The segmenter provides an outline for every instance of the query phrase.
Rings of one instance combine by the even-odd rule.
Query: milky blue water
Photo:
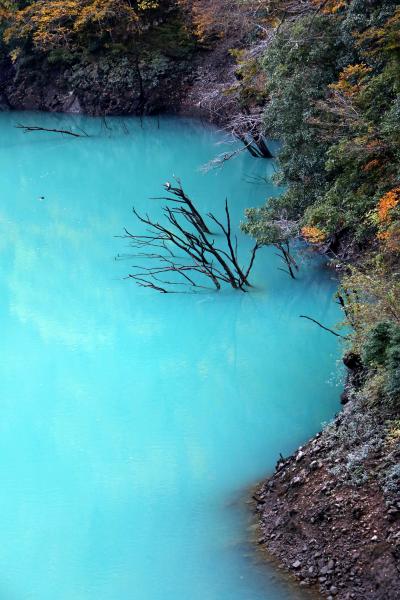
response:
[[[230,291],[163,296],[125,279],[133,261],[114,258],[129,251],[126,240],[117,237],[125,227],[136,230],[131,206],[157,214],[158,203],[147,198],[160,194],[160,185],[176,173],[202,209],[220,213],[228,196],[236,229],[246,206],[261,204],[265,197],[279,190],[253,182],[256,175],[273,174],[273,164],[243,155],[220,171],[203,174],[199,167],[230,146],[223,143],[223,135],[195,121],[170,119],[111,119],[106,126],[96,119],[13,113],[0,115],[0,325],[1,329],[0,390],[0,599],[7,600],[283,600],[298,598],[298,592],[279,579],[272,568],[259,563],[249,540],[252,518],[246,501],[249,486],[270,473],[280,453],[289,454],[335,414],[340,390],[334,375],[340,350],[336,339],[298,316],[306,313],[331,326],[340,318],[332,297],[336,283],[317,261],[305,261],[297,282],[278,269],[280,260],[269,250],[260,251],[253,275],[254,290],[247,294]],[[17,122],[54,127],[84,127],[92,137],[76,139],[43,132],[26,134],[14,127]],[[240,235],[244,250],[251,243]]]

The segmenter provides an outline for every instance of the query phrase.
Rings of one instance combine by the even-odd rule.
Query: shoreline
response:
[[[363,480],[360,475],[357,462],[349,464],[370,440],[379,427],[381,436],[385,435],[384,419],[378,426],[374,421],[374,432],[367,433],[361,444],[357,432],[351,440],[352,425],[361,416],[362,400],[356,397],[352,382],[346,387],[350,399],[330,424],[326,426],[290,457],[279,460],[273,474],[253,489],[252,507],[259,526],[256,542],[268,563],[272,557],[278,568],[291,575],[301,587],[312,591],[329,600],[397,600],[400,587],[400,499],[395,489],[383,492],[380,474],[387,466],[384,453],[378,448],[369,461],[367,478]],[[344,446],[338,447],[337,442],[343,436]]]

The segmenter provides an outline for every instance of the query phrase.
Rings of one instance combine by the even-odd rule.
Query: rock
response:
[[[302,477],[298,476],[297,476],[293,478],[290,483],[292,487],[299,486],[300,486],[304,484],[304,480]]]
[[[394,522],[395,521],[400,517],[400,513],[399,509],[395,508],[390,508],[388,511],[388,519],[390,522]]]
[[[343,362],[346,367],[351,371],[357,371],[361,369],[362,368],[362,364],[361,357],[357,354],[353,352],[347,352],[343,358]]]
[[[297,560],[292,563],[292,567],[297,570],[298,569],[301,567],[301,562],[298,560]]]
[[[319,464],[317,460],[314,460],[310,462],[309,468],[313,471],[318,469],[319,468]]]
[[[73,94],[73,92],[71,92],[69,97],[65,102],[63,106],[63,112],[71,114],[81,114],[82,112],[82,108],[78,97]]]
[[[4,95],[0,90],[0,111],[6,111],[10,109],[10,108],[6,95]]]
[[[329,590],[331,595],[334,596],[338,593],[338,588],[336,586],[332,585]]]
[[[340,395],[340,402],[343,406],[347,404],[350,400],[351,398],[346,388]]]

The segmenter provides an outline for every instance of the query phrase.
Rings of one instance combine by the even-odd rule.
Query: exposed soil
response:
[[[378,426],[382,436],[382,444],[372,444],[370,439],[352,438],[349,427],[362,406],[352,399],[332,424],[289,458],[280,460],[277,465],[275,474],[262,485],[254,496],[260,521],[259,545],[276,559],[299,580],[302,586],[314,588],[330,600],[398,600],[400,596],[400,487],[387,476],[393,471],[392,461],[400,459],[399,444],[384,449],[385,428],[383,420]],[[349,459],[367,443],[372,447],[362,462],[363,478]],[[347,436],[348,444],[337,445],[341,435]]]

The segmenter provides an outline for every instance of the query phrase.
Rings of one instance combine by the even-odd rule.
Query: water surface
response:
[[[126,279],[132,261],[116,261],[114,256],[130,251],[125,240],[116,237],[125,227],[136,229],[131,206],[157,214],[158,203],[147,199],[160,194],[160,184],[177,174],[202,208],[220,214],[227,195],[236,228],[246,207],[262,203],[265,197],[279,192],[271,186],[255,185],[253,177],[273,173],[273,164],[243,155],[220,171],[203,174],[198,168],[227,147],[219,133],[195,121],[170,119],[111,119],[107,128],[101,120],[32,114],[0,114],[0,323],[2,335],[0,363],[0,599],[15,600],[293,600],[298,593],[279,580],[271,569],[257,563],[248,540],[250,517],[245,501],[247,487],[270,472],[279,454],[289,454],[335,413],[339,393],[334,377],[339,350],[336,339],[298,316],[306,313],[331,326],[339,319],[332,297],[335,284],[317,261],[304,263],[299,280],[293,283],[279,268],[279,260],[270,249],[260,252],[253,275],[254,291],[248,295],[228,290],[194,295],[162,295],[142,289]],[[83,127],[93,136],[79,139],[44,133],[25,134],[14,126],[19,121],[50,127]],[[251,240],[239,238],[246,250]]]

